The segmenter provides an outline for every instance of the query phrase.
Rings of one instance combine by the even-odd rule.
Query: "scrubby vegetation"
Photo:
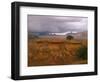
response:
[[[29,39],[28,42],[28,66],[38,66],[53,65],[62,65],[77,64],[86,64],[87,62],[87,49],[86,44],[87,46],[86,42],[88,41],[84,40],[76,40],[72,39],[74,40],[58,39],[50,39],[44,38],[40,39],[42,38],[39,38],[35,39]]]
[[[74,39],[74,37],[70,35],[65,38],[69,40],[70,40]]]
[[[87,46],[82,45],[77,51],[77,55],[79,59],[80,58],[84,60],[85,59],[86,61],[87,57]]]

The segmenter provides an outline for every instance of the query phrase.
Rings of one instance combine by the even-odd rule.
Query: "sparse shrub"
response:
[[[65,38],[69,40],[70,40],[74,39],[74,37],[70,35]]]
[[[77,50],[77,54],[78,58],[83,59],[87,59],[87,46],[82,46]]]

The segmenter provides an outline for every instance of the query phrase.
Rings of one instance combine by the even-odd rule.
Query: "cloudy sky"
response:
[[[78,32],[83,31],[87,31],[88,18],[86,17],[82,17],[68,16],[52,16],[38,15],[28,15],[28,31],[31,32],[57,32],[55,33],[59,32],[60,33],[70,31],[74,31]]]

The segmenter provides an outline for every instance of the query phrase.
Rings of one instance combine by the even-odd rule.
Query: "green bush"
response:
[[[69,40],[70,40],[74,39],[74,37],[70,35],[65,38]]]
[[[82,46],[77,50],[77,54],[78,58],[83,59],[87,59],[87,46]]]

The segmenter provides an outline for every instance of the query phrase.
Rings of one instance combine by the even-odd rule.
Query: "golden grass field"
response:
[[[55,65],[64,65],[79,64],[87,64],[87,59],[82,59],[77,56],[77,52],[78,52],[77,50],[82,46],[86,46],[87,48],[87,40],[70,40],[55,38],[57,39],[40,38],[36,38],[38,39],[28,39],[28,66],[40,66]]]

